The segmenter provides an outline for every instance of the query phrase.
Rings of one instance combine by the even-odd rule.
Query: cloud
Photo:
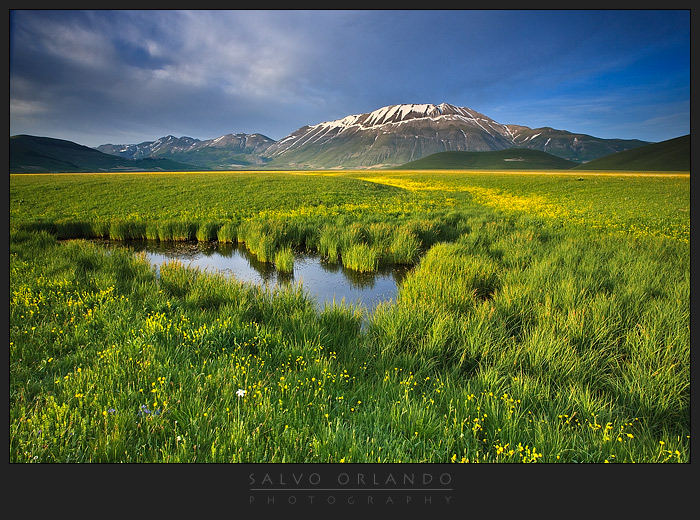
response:
[[[660,99],[653,106],[671,102],[671,94],[689,97],[689,16],[683,12],[629,11],[326,11],[280,10],[258,11],[12,11],[11,15],[10,131],[65,138],[93,146],[121,139],[136,143],[169,134],[208,138],[236,132],[260,132],[278,140],[305,124],[313,124],[398,103],[450,103],[470,107],[503,122],[529,124],[516,118],[529,111],[535,121],[535,108],[565,128],[577,122],[575,106],[594,105],[609,94],[612,101],[650,103],[641,93],[652,89]],[[604,122],[588,111],[591,127]]]
[[[319,21],[310,14],[294,12],[172,12],[49,12],[16,14],[11,91],[13,106],[32,104],[50,108],[55,121],[69,107],[74,118],[77,112],[93,115],[102,132],[108,132],[109,122],[98,123],[98,117],[114,117],[113,123],[144,122],[147,118],[154,119],[154,131],[180,130],[214,136],[228,124],[227,131],[262,131],[256,125],[265,125],[268,117],[274,125],[297,110],[313,110],[313,76],[326,59],[309,24]],[[19,126],[32,121],[27,113],[12,112],[13,122]],[[282,132],[291,132],[306,121],[298,116],[287,122]]]

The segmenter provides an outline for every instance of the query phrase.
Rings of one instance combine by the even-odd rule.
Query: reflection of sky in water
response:
[[[269,286],[280,285],[284,283],[301,283],[305,291],[315,298],[321,307],[326,303],[339,302],[344,299],[346,303],[361,304],[370,309],[374,308],[378,303],[394,299],[396,295],[397,285],[402,279],[407,269],[400,267],[383,269],[376,273],[360,273],[344,268],[340,265],[323,262],[317,256],[306,254],[295,254],[293,274],[278,273],[272,264],[260,262],[242,246],[181,243],[144,242],[130,242],[129,246],[138,252],[143,251],[151,263],[158,266],[163,263],[175,259],[180,260],[183,264],[210,272],[217,271],[240,281]]]

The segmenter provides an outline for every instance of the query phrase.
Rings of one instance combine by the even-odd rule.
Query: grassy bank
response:
[[[134,190],[140,197],[130,218],[119,195],[99,209],[79,194],[86,187],[73,177],[41,182],[13,176],[11,186],[10,281],[10,461],[27,462],[690,462],[690,263],[688,214],[689,194],[676,176],[664,186],[639,180],[596,177],[602,183],[634,181],[615,191],[570,178],[544,178],[392,174],[391,178],[361,174],[271,175],[267,197],[257,189],[242,193],[239,182],[256,183],[248,174],[220,174],[200,179],[200,196],[161,199],[164,209],[154,209],[155,192],[137,179],[163,179],[167,176],[103,176],[104,188]],[[145,259],[126,250],[104,250],[82,239],[58,241],[57,236],[84,237],[127,221],[140,233],[154,222],[216,222],[205,234],[203,226],[185,227],[193,240],[227,233],[231,241],[266,225],[279,228],[280,252],[295,247],[313,248],[340,261],[354,248],[360,262],[374,247],[387,262],[404,255],[418,266],[405,277],[396,302],[382,306],[371,316],[362,308],[330,306],[319,312],[307,295],[294,286],[272,292],[172,262],[157,275]],[[211,183],[220,195],[199,218],[190,218]],[[58,186],[61,206],[39,199]],[[169,181],[182,189],[193,179],[178,175]],[[589,196],[596,191],[608,197],[605,204]],[[264,201],[277,197],[280,202],[274,209]],[[658,211],[648,207],[647,200],[657,200]],[[663,201],[676,201],[675,213]],[[271,260],[283,265],[284,254]]]

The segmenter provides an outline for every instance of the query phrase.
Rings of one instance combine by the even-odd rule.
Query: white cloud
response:
[[[16,118],[27,119],[47,113],[49,110],[46,105],[40,102],[26,99],[20,100],[10,98],[10,110]]]

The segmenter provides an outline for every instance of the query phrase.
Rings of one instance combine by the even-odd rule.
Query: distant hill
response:
[[[502,170],[507,169],[524,170],[534,169],[547,170],[568,170],[579,164],[541,151],[522,148],[512,148],[504,150],[475,152],[459,151],[439,152],[417,160],[409,162],[393,169],[410,170],[466,169]]]
[[[187,171],[193,169],[192,165],[179,163],[168,159],[150,158],[135,160],[126,159],[101,152],[95,149],[64,140],[26,135],[10,136],[10,173],[52,173],[56,172],[75,173],[98,172],[157,171]]]
[[[652,144],[602,157],[577,166],[573,169],[579,170],[646,171],[690,171],[690,134],[676,138]]]

